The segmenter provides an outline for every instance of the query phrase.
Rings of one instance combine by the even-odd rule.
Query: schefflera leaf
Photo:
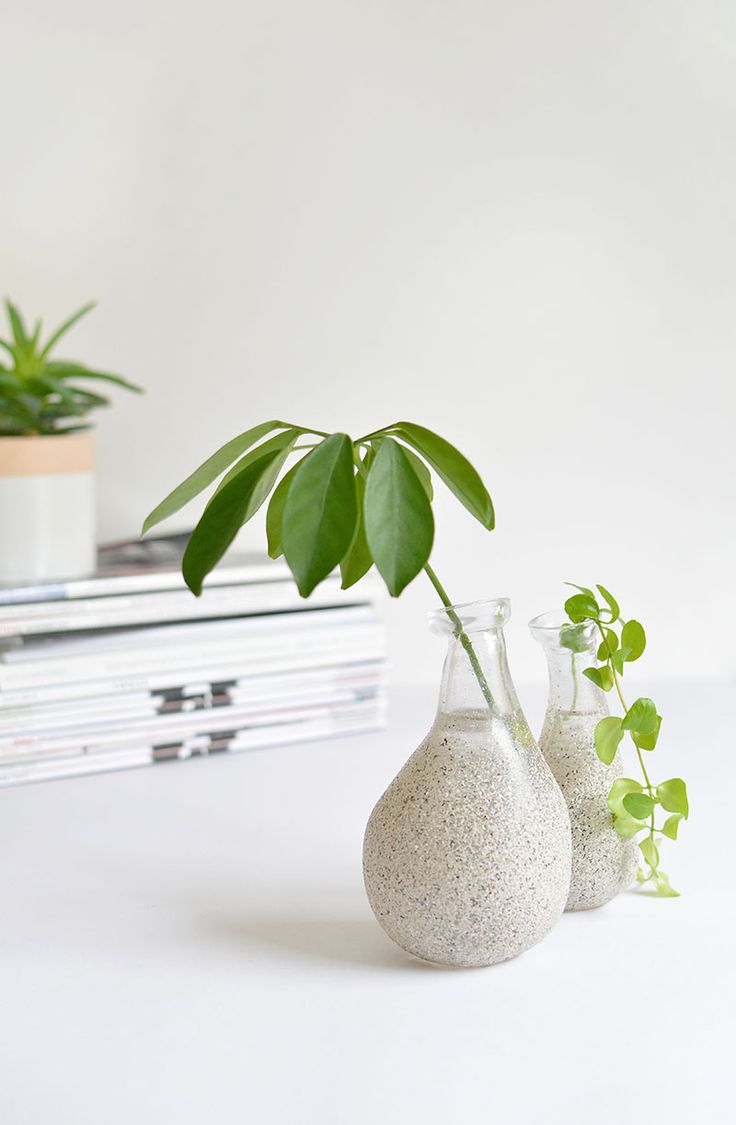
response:
[[[373,560],[366,536],[364,508],[365,486],[365,478],[360,470],[355,476],[356,498],[358,512],[354,536],[347,553],[340,562],[342,580],[341,589],[346,590],[355,584],[366,574],[373,564]]]
[[[299,463],[287,491],[283,514],[281,536],[284,555],[295,578],[300,594],[305,598],[335,568],[348,550],[353,539],[357,518],[357,503],[351,438],[347,434],[335,433],[326,438]]]
[[[424,485],[401,445],[389,436],[382,441],[370,469],[365,491],[364,507],[367,544],[374,561],[392,596],[397,597],[427,563],[431,552],[434,535],[434,522],[431,504]]]
[[[212,497],[190,538],[182,562],[182,572],[187,585],[196,596],[200,595],[204,578],[214,567],[231,544],[243,523],[253,514],[265,497],[260,488],[262,480],[268,476],[283,454],[278,450],[271,450],[252,462]]]
[[[468,511],[489,531],[495,526],[495,516],[491,498],[477,471],[458,449],[449,442],[432,431],[415,423],[402,421],[387,429],[415,448],[431,466]]]
[[[253,427],[227,442],[204,462],[169,494],[146,518],[142,530],[142,536],[154,526],[176,513],[217,478],[239,457],[274,429],[287,429],[288,425],[275,419]]]

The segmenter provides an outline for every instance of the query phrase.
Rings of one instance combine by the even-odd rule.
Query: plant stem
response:
[[[487,704],[490,710],[494,710],[494,700],[476,653],[468,634],[464,631],[461,620],[456,612],[450,599],[432,567],[427,563],[424,568],[425,572],[446,609],[448,616],[455,627],[455,635],[465,650]]]

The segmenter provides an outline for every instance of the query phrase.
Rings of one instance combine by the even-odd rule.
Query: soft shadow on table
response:
[[[274,915],[241,919],[221,917],[208,919],[209,936],[240,946],[244,950],[255,945],[264,949],[285,951],[298,957],[336,966],[346,966],[379,969],[397,969],[407,971],[436,971],[436,967],[420,961],[405,953],[392,943],[374,920],[347,915],[337,917],[298,917],[291,914],[280,916]]]

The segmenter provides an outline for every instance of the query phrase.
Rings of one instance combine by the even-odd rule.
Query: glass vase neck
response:
[[[503,629],[510,616],[510,602],[505,598],[442,607],[429,614],[430,629],[436,634],[447,638],[448,644],[439,696],[438,715],[463,714],[480,720],[517,714],[521,709],[509,671]]]
[[[550,692],[548,709],[556,709],[568,712],[606,715],[608,711],[605,694],[583,674],[585,669],[596,665],[598,644],[600,640],[596,627],[592,622],[573,624],[555,612],[548,612],[533,619],[529,624],[532,635],[541,645],[547,658]]]

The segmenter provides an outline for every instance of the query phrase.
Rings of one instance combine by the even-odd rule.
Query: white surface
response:
[[[431,718],[435,695],[395,693],[394,722],[386,734],[9,791],[0,796],[0,1119],[4,1125],[156,1125],[160,1122],[277,1125],[371,1125],[378,1123],[545,1125],[617,1125],[631,1119],[680,1123],[725,1121],[731,1105],[734,909],[730,863],[733,766],[730,758],[732,690],[725,685],[673,686],[655,695],[666,717],[657,769],[688,777],[694,811],[679,844],[668,847],[667,867],[684,897],[666,902],[627,892],[601,911],[566,916],[542,944],[516,960],[491,969],[449,972],[413,961],[392,945],[372,918],[361,886],[361,833],[372,804],[419,740]],[[542,692],[523,693],[538,728]]]
[[[0,233],[4,290],[49,326],[92,296],[101,306],[70,335],[62,352],[128,375],[148,387],[146,398],[114,392],[115,408],[99,415],[99,527],[106,538],[133,535],[152,506],[219,445],[253,423],[273,416],[358,434],[406,416],[441,431],[468,453],[486,478],[497,505],[498,530],[489,538],[441,488],[435,564],[454,601],[510,594],[520,623],[561,602],[563,580],[606,583],[650,631],[652,675],[679,675],[689,659],[681,624],[690,619],[702,640],[689,674],[706,677],[736,673],[728,610],[735,616],[736,523],[733,519],[736,318],[733,314],[736,247],[736,7],[731,0],[263,0],[129,0],[124,4],[27,0],[3,5],[0,93],[5,106]],[[435,654],[414,644],[418,617],[435,599],[421,577],[391,613],[394,655],[401,677],[431,678]],[[542,676],[541,655],[520,644],[513,658],[517,676]],[[178,517],[183,527],[202,509]]]
[[[90,472],[0,476],[0,526],[2,530],[2,546],[0,550],[0,582],[7,583],[86,576],[95,569],[96,555],[95,474]]]

